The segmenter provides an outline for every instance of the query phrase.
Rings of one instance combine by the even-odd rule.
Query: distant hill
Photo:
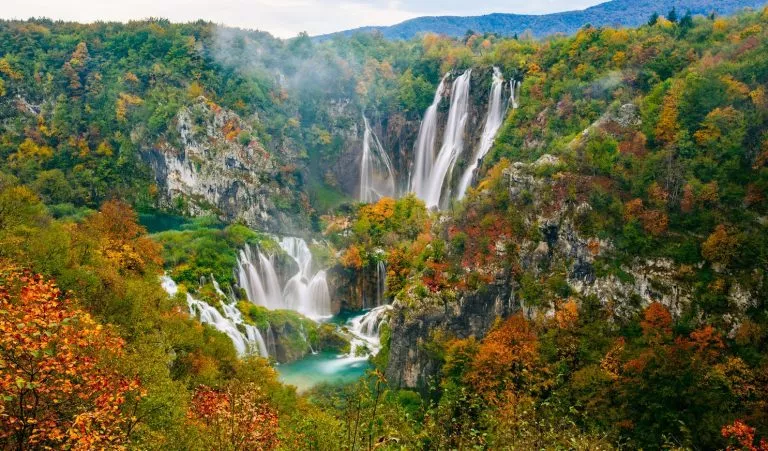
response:
[[[381,32],[387,39],[409,39],[421,33],[432,32],[456,37],[462,36],[469,30],[482,33],[488,32],[508,36],[529,31],[537,38],[557,33],[572,34],[587,23],[596,26],[617,26],[634,27],[642,24],[655,12],[664,15],[674,7],[682,15],[689,10],[694,14],[709,14],[713,12],[722,15],[728,15],[746,8],[758,8],[768,3],[766,0],[613,0],[583,10],[541,15],[523,15],[498,13],[480,16],[454,16],[420,17],[391,26],[363,27],[320,36],[316,38],[322,40],[338,35],[348,36],[356,33],[376,31]]]

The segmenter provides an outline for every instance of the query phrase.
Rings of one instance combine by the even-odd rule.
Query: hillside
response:
[[[715,2],[703,0],[613,0],[583,10],[541,15],[523,15],[498,13],[471,17],[447,16],[414,18],[392,26],[364,27],[316,37],[315,39],[327,39],[339,35],[349,36],[359,32],[379,32],[388,39],[410,39],[420,34],[430,32],[456,37],[464,36],[468,30],[480,33],[492,33],[504,36],[521,35],[528,32],[535,37],[542,37],[560,33],[570,35],[586,24],[597,26],[622,27],[636,27],[645,22],[654,12],[664,16],[674,7],[681,15],[690,10],[692,14],[708,15],[714,12],[719,15],[732,14],[746,8],[759,8],[765,4],[765,0],[727,0]]]
[[[81,24],[38,19],[0,22],[0,449],[276,450],[449,449],[722,449],[766,451],[768,435],[768,8],[728,16],[660,17],[633,28],[582,26],[572,35],[539,40],[476,33],[456,38],[431,34],[403,41],[362,33],[317,43],[305,35],[286,42],[258,32],[227,28],[201,21],[181,25],[158,19],[137,22]]]

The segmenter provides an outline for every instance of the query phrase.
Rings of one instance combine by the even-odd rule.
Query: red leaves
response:
[[[761,451],[768,451],[768,442],[764,438],[760,440],[759,444],[755,444],[755,429],[749,426],[741,420],[736,420],[733,424],[724,426],[721,431],[723,437],[731,439],[737,443],[737,446],[728,446],[726,450]]]
[[[277,435],[278,429],[278,421],[277,414],[261,395],[260,387],[254,384],[247,384],[243,386],[230,386],[223,390],[218,390],[203,386],[196,389],[187,417],[203,429],[216,449],[275,449],[279,443]]]
[[[53,282],[45,280],[42,276],[22,272],[14,268],[2,267],[0,271],[0,386],[0,437],[21,448],[32,447],[70,447],[84,449],[99,447],[120,447],[126,438],[122,430],[127,421],[120,409],[129,395],[138,397],[139,381],[125,378],[103,366],[105,362],[122,354],[123,341],[102,328],[86,313],[74,308]]]

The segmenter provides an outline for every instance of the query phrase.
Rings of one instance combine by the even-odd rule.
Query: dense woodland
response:
[[[391,42],[371,33],[317,43],[304,36],[283,42],[264,33],[222,29],[209,23],[173,24],[163,20],[85,25],[40,20],[0,22],[0,446],[4,449],[74,448],[199,449],[768,449],[768,13],[768,9],[727,17],[701,17],[673,11],[635,29],[584,27],[573,36],[532,40],[473,34],[457,39],[428,35],[408,41]],[[231,285],[236,248],[250,242],[270,247],[267,234],[209,216],[188,219],[182,226],[149,234],[138,216],[157,209],[158,189],[141,152],[150,147],[179,140],[171,124],[178,110],[201,97],[248,120],[252,131],[228,130],[228,139],[261,143],[280,167],[272,181],[297,193],[277,206],[287,214],[306,215],[321,246],[312,249],[318,258],[353,275],[387,261],[387,293],[405,318],[437,304],[447,311],[469,293],[483,293],[500,283],[513,287],[519,312],[500,319],[486,336],[458,337],[436,328],[421,346],[440,366],[436,378],[417,390],[402,389],[385,378],[392,330],[382,327],[383,351],[373,359],[375,369],[355,385],[321,386],[303,395],[280,383],[269,361],[256,357],[239,359],[228,337],[188,316],[182,292],[169,299],[158,279],[166,271],[193,290],[201,276],[215,275],[222,284]],[[521,106],[509,113],[469,195],[443,212],[429,211],[412,195],[361,206],[340,190],[328,172],[342,145],[327,104],[344,97],[375,118],[397,114],[417,121],[432,100],[437,82],[445,72],[492,65],[523,81]],[[526,246],[545,239],[538,218],[556,215],[589,243],[596,276],[631,282],[633,263],[662,259],[671,262],[671,278],[692,288],[690,299],[669,304],[638,299],[607,300],[581,293],[570,284],[565,261],[527,262]],[[510,190],[512,176],[531,178],[530,189]],[[630,109],[633,120],[614,119]],[[537,164],[545,154],[555,164]]]

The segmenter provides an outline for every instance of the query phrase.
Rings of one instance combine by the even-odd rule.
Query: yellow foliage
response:
[[[743,39],[747,37],[757,35],[763,32],[761,25],[755,24],[755,25],[748,27],[741,31],[740,36]]]
[[[768,98],[766,95],[766,91],[763,86],[759,86],[758,88],[749,93],[749,95],[754,105],[760,108],[764,108],[768,107]]]
[[[719,33],[724,32],[727,30],[728,26],[728,21],[722,18],[718,18],[713,22],[713,27],[714,31]]]
[[[102,141],[98,146],[96,150],[96,154],[102,156],[112,156],[113,154],[113,150],[109,144],[105,141]]]
[[[626,63],[627,57],[626,53],[622,51],[617,51],[614,55],[612,59],[613,62],[616,66],[621,67]]]
[[[11,79],[16,80],[21,80],[23,77],[21,73],[13,69],[8,61],[4,58],[0,58],[0,74],[5,75]]]
[[[16,153],[12,154],[9,158],[12,162],[22,162],[34,160],[38,162],[43,162],[48,160],[53,157],[54,150],[50,147],[46,145],[39,145],[30,139],[28,138],[20,144]]]
[[[204,95],[204,88],[199,82],[195,81],[188,86],[187,93],[190,98],[196,98],[200,96]]]
[[[659,119],[655,129],[656,136],[658,140],[666,144],[672,144],[676,139],[677,133],[679,129],[678,114],[678,109],[679,97],[682,90],[682,81],[676,80],[671,87],[664,98]]]
[[[674,27],[674,24],[670,21],[664,17],[659,17],[656,23],[656,27],[662,28],[665,29],[669,29]]]
[[[721,81],[726,85],[729,97],[739,98],[743,98],[747,96],[750,92],[749,86],[744,83],[737,80],[731,75],[726,75],[721,77]]]
[[[120,93],[118,99],[116,103],[116,115],[117,119],[121,121],[125,121],[127,113],[128,107],[138,105],[144,101],[140,97],[127,93]]]
[[[555,319],[560,329],[571,329],[577,325],[579,316],[578,309],[578,305],[574,299],[570,298],[567,302],[563,303],[555,313]]]
[[[139,81],[138,77],[132,72],[128,71],[130,72],[125,73],[124,76],[124,81],[132,83],[137,84]]]

